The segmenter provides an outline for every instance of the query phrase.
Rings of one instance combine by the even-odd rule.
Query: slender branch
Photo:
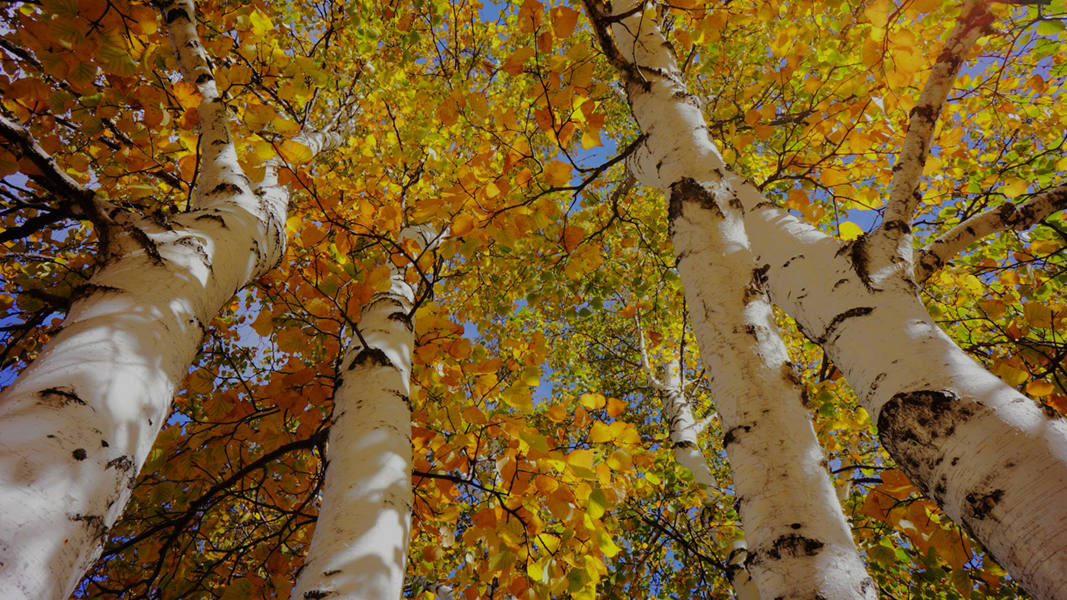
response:
[[[973,243],[989,235],[1006,230],[1024,230],[1036,224],[1045,218],[1061,210],[1067,209],[1067,184],[1041,192],[1022,204],[1007,203],[978,214],[962,222],[921,249],[916,270],[917,281],[922,282],[926,280],[949,260]]]
[[[893,176],[886,213],[881,230],[897,229],[909,233],[912,217],[922,196],[918,191],[918,185],[929,150],[931,138],[942,107],[970,50],[980,36],[989,30],[993,20],[987,0],[967,0],[945,45],[934,64],[930,75],[916,105],[910,110],[908,127],[897,162],[893,168]]]
[[[663,382],[656,378],[648,355],[644,337],[639,318],[635,314],[634,318],[639,346],[639,350],[641,365],[651,386],[655,389],[661,391],[667,391]]]

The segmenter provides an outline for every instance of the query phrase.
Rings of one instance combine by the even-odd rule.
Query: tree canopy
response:
[[[669,232],[668,198],[636,181],[626,165],[645,139],[616,74],[579,2],[426,0],[397,2],[198,1],[196,25],[243,173],[254,182],[272,174],[289,190],[284,256],[203,324],[202,344],[138,477],[124,515],[106,534],[103,553],[73,593],[75,598],[287,598],[316,528],[335,387],[347,368],[342,353],[360,334],[362,311],[400,272],[415,289],[411,378],[412,518],[404,597],[430,598],[444,586],[464,598],[729,598],[734,541],[744,539],[720,420],[691,324]],[[170,13],[133,0],[44,0],[6,3],[0,37],[0,274],[0,381],[8,385],[58,336],[71,304],[91,291],[85,284],[118,250],[107,224],[133,215],[160,225],[189,213],[206,158],[203,89],[183,76],[168,38]],[[931,136],[912,227],[922,303],[943,331],[980,363],[1057,419],[1067,413],[1067,270],[1066,171],[1067,5],[1018,1],[992,3],[990,27],[966,56]],[[830,236],[855,241],[880,225],[913,110],[961,10],[958,0],[674,1],[649,3],[724,160],[774,203]],[[802,385],[829,472],[870,575],[885,598],[1016,598],[1026,594],[989,554],[910,480],[880,445],[875,424],[818,340],[781,311],[775,313]],[[697,443],[716,481],[708,487],[675,457],[667,400],[655,384],[674,368],[701,430]],[[415,243],[401,231],[424,224],[441,234],[433,245]],[[340,144],[311,143],[307,135],[329,130]]]

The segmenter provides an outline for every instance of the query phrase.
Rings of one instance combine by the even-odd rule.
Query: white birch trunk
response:
[[[725,432],[724,445],[732,468],[739,507],[750,550],[747,566],[762,598],[850,599],[876,597],[875,585],[865,571],[840,508],[802,398],[803,389],[788,360],[747,239],[738,200],[724,181],[723,160],[709,138],[698,104],[684,86],[673,55],[659,31],[654,15],[637,10],[611,27],[614,41],[607,37],[605,25],[595,23],[601,43],[624,79],[633,114],[647,136],[631,165],[637,179],[670,195],[671,236],[695,332]],[[621,14],[634,4],[616,5],[614,13]],[[595,20],[597,8],[587,1],[587,8]]]
[[[363,311],[359,335],[346,351],[341,364],[342,371],[334,394],[334,412],[329,436],[326,473],[320,512],[306,560],[290,596],[292,600],[316,599],[385,600],[401,598],[410,529],[412,455],[410,425],[409,384],[414,336],[410,316],[415,291],[398,271],[388,292],[376,294]]]
[[[66,599],[98,555],[108,531],[125,508],[137,475],[170,408],[172,397],[183,381],[205,333],[205,327],[236,291],[274,267],[283,253],[288,191],[266,180],[255,190],[241,170],[227,129],[225,112],[198,40],[191,1],[169,3],[163,10],[186,79],[196,82],[205,99],[200,108],[204,152],[193,210],[164,222],[130,218],[116,210],[105,216],[113,220],[104,266],[79,290],[61,330],[31,365],[0,396],[0,599]],[[315,136],[307,142],[321,150],[329,136]]]
[[[875,248],[884,237],[862,238],[846,244],[832,239],[768,204],[760,205],[759,191],[738,181],[749,215],[748,222],[759,261],[765,264],[772,299],[794,318],[807,336],[822,346],[853,387],[861,403],[878,425],[879,439],[916,485],[976,538],[1011,575],[1036,598],[1067,600],[1067,433],[1067,420],[1046,412],[970,358],[930,318],[903,262],[877,258],[891,253],[890,247]]]

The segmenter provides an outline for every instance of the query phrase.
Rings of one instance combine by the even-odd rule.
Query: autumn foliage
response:
[[[445,584],[463,598],[722,598],[731,594],[726,575],[732,543],[743,537],[715,406],[690,326],[670,244],[666,199],[634,182],[624,162],[642,138],[579,3],[445,1],[387,2],[197,1],[199,35],[212,65],[242,169],[253,181],[274,165],[290,193],[285,256],[277,267],[240,291],[206,327],[200,351],[139,477],[124,517],[107,533],[102,555],[73,594],[79,598],[287,598],[314,533],[339,356],[359,329],[362,309],[400,267],[417,289],[410,402],[414,503],[405,597],[430,598],[428,583]],[[876,225],[910,111],[959,9],[955,0],[868,0],[715,2],[676,0],[655,7],[724,158],[775,203],[832,236],[855,240]],[[201,168],[200,92],[179,76],[164,17],[152,5],[131,0],[43,0],[0,7],[0,112],[68,178],[122,213],[162,221],[188,211]],[[968,59],[942,112],[923,174],[915,243],[922,245],[986,209],[1024,201],[1064,185],[1067,61],[1064,1],[994,3],[996,24]],[[792,361],[802,378],[817,434],[862,555],[885,597],[1014,598],[1024,593],[982,548],[913,485],[879,445],[873,422],[823,350],[779,313]],[[1067,223],[1055,212],[1033,227],[983,237],[930,276],[920,297],[941,328],[983,365],[1052,414],[1067,414],[1065,258]],[[0,383],[8,384],[47,347],[93,271],[110,259],[98,203],[61,196],[10,126],[0,140],[0,275]],[[654,369],[680,363],[695,414],[708,423],[699,443],[719,485],[704,489],[674,460],[661,400],[641,364],[643,352]],[[341,147],[317,154],[298,136],[330,126],[344,132]],[[429,223],[445,234],[431,250],[398,238],[403,227]]]

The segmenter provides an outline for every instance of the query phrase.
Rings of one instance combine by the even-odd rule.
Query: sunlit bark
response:
[[[731,465],[740,513],[749,546],[748,569],[762,598],[874,598],[876,589],[864,568],[839,505],[803,401],[803,391],[780,338],[744,228],[742,209],[724,181],[723,160],[710,140],[696,100],[686,90],[672,53],[659,31],[653,14],[631,4],[614,6],[615,17],[605,18],[594,3],[586,3],[602,46],[624,80],[631,109],[647,138],[629,163],[638,180],[669,195],[671,237],[694,329],[725,433],[724,446]]]
[[[0,577],[0,598],[41,600],[67,598],[98,554],[109,530],[123,512],[138,472],[170,410],[172,396],[184,380],[209,323],[235,292],[275,266],[283,254],[288,191],[273,182],[273,166],[267,169],[268,176],[255,187],[242,172],[226,123],[226,114],[197,35],[192,1],[170,2],[162,8],[185,78],[197,85],[204,99],[200,107],[202,162],[192,209],[167,220],[135,218],[95,197],[91,190],[73,188],[62,200],[78,203],[86,217],[96,220],[104,246],[101,268],[79,290],[60,331],[37,358],[0,397]],[[339,135],[315,134],[304,139],[315,153],[337,143]],[[22,143],[22,154],[40,163],[39,146]],[[55,175],[54,193],[63,195],[61,171],[47,172],[43,176]],[[21,133],[4,122],[3,133],[9,140]]]

